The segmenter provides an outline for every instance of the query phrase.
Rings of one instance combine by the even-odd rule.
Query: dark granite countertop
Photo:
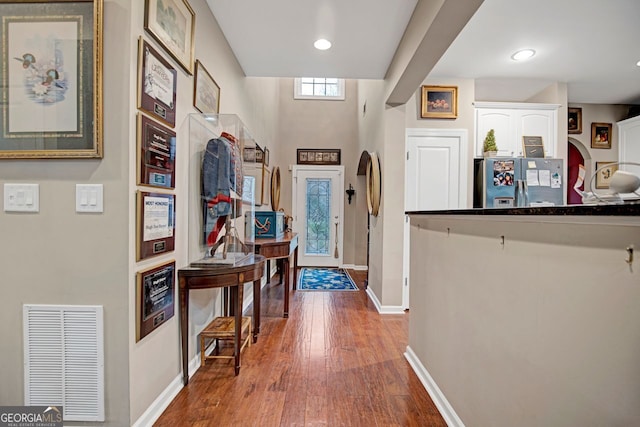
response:
[[[640,202],[628,202],[628,203],[616,205],[566,205],[560,206],[538,207],[500,208],[481,208],[449,210],[411,211],[407,211],[406,214],[411,215],[534,215],[557,216],[640,216]]]

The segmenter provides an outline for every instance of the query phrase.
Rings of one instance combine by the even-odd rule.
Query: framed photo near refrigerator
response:
[[[615,162],[608,162],[596,162],[596,170],[598,172],[595,178],[595,183],[596,189],[610,189],[610,181],[615,171],[618,170],[618,164]]]
[[[171,127],[175,127],[176,109],[177,70],[165,59],[148,43],[141,36],[139,40],[138,77],[138,108]]]
[[[172,189],[175,188],[175,166],[176,144],[176,133],[170,129],[152,120],[142,113],[138,113],[138,132],[137,136],[138,144],[138,185],[147,185],[155,187],[168,188]]]
[[[524,157],[529,158],[543,158],[545,157],[543,140],[541,136],[523,136],[523,149]]]
[[[0,158],[19,159],[103,158],[103,74],[102,70],[103,0],[13,1],[0,0],[2,68],[0,75]]]
[[[137,302],[136,342],[141,340],[174,316],[175,308],[174,296],[175,290],[175,260],[170,262],[136,273],[137,291]]]
[[[137,242],[136,247],[137,256],[136,260],[138,261],[173,251],[175,247],[175,195],[163,193],[156,193],[137,191]]]

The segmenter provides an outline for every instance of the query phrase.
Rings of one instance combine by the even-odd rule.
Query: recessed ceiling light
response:
[[[314,42],[314,47],[319,50],[325,50],[329,49],[332,45],[331,42],[325,39],[319,39]]]
[[[639,60],[636,64],[636,65],[640,67],[640,62]]]
[[[523,61],[530,58],[534,56],[536,52],[532,49],[524,49],[519,51],[518,51],[511,56],[511,60],[512,59],[516,61]]]

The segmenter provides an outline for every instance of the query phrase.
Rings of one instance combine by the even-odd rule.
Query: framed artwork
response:
[[[196,109],[202,113],[207,113],[218,114],[219,112],[220,94],[220,88],[200,61],[197,59],[195,66],[194,91],[193,104]]]
[[[176,143],[176,133],[171,130],[152,120],[143,114],[138,113],[137,133],[138,147],[138,185],[147,185],[151,186],[171,189],[175,188],[175,165]]]
[[[297,164],[322,165],[341,165],[341,149],[297,149]]]
[[[2,55],[2,69],[0,87],[0,158],[23,159],[75,158],[103,158],[102,42],[103,10],[103,0],[68,1],[4,1],[0,3],[0,15],[2,19],[1,47]]]
[[[582,108],[571,108],[571,106],[568,110],[568,134],[582,134]]]
[[[255,163],[256,161],[256,147],[246,147],[246,145],[243,149],[243,161],[246,162],[251,163]]]
[[[612,123],[592,123],[591,132],[591,148],[610,149],[611,147]]]
[[[545,158],[543,140],[541,136],[523,136],[523,147],[524,157],[529,158]]]
[[[137,191],[137,242],[136,247],[137,256],[136,260],[140,261],[154,256],[173,251],[175,246],[175,195],[163,193],[156,193]]]
[[[258,145],[256,145],[255,152],[255,162],[257,163],[261,163],[261,165],[264,161],[264,150]]]
[[[146,112],[155,118],[172,127],[175,127],[176,108],[177,70],[166,60],[148,43],[141,36],[139,40],[138,77],[138,108]]]
[[[457,86],[431,86],[423,85],[421,93],[421,118],[457,118]]]
[[[174,316],[175,308],[174,296],[175,290],[175,260],[170,262],[136,273],[137,285],[137,296],[138,302],[137,306],[136,341],[139,341],[163,324],[168,320]]]
[[[610,181],[615,171],[618,170],[618,165],[613,161],[608,162],[596,162],[596,172],[597,174],[595,180],[596,189],[608,189]]]
[[[194,54],[195,13],[186,0],[145,0],[144,28],[155,39],[188,74],[193,74]]]

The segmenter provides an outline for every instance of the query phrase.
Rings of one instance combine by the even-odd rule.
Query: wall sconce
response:
[[[352,197],[355,193],[355,189],[352,186],[350,182],[349,187],[346,191],[346,193],[348,196],[348,203],[351,204]]]

